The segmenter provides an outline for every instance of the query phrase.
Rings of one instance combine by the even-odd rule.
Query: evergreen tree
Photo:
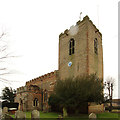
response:
[[[10,87],[5,87],[2,91],[2,100],[4,100],[8,102],[14,102],[15,94],[16,96],[16,91],[11,88],[12,87],[8,88]]]
[[[49,105],[51,105],[51,108],[58,107],[62,109],[65,108],[69,111],[70,110],[74,111],[79,110],[80,106],[81,105],[90,102],[102,103],[104,97],[103,92],[103,87],[102,80],[99,79],[95,76],[97,75],[90,75],[86,76],[78,77],[74,79],[70,78],[63,80],[58,80],[54,88],[54,93],[50,96],[49,101]]]

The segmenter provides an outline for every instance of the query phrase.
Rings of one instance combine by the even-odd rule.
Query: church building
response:
[[[93,23],[89,18],[88,16],[85,16],[82,21],[78,21],[75,26],[71,26],[69,30],[67,29],[62,33],[59,36],[59,50],[58,69],[53,72],[38,77],[27,82],[26,81],[26,85],[17,89],[17,94],[15,99],[16,100],[14,101],[19,103],[19,110],[28,111],[35,109],[39,110],[48,111],[50,107],[48,104],[48,99],[50,95],[53,91],[54,87],[55,84],[58,79],[63,80],[67,78],[72,77],[73,78],[78,76],[85,75],[96,74],[101,80],[103,77],[103,56],[102,39],[102,35]]]

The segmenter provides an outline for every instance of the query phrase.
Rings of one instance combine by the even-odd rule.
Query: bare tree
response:
[[[9,55],[11,54],[7,52],[7,45],[6,41],[3,40],[3,39],[6,35],[7,34],[3,32],[0,36],[0,81],[5,83],[9,83],[10,81],[3,77],[5,75],[10,74],[10,72],[6,66],[5,63],[8,58],[14,57],[16,56]]]
[[[107,77],[107,78],[104,85],[105,85],[105,87],[108,91],[108,100],[110,104],[109,111],[112,111],[112,101],[113,93],[113,89],[115,81],[115,79],[111,77]]]

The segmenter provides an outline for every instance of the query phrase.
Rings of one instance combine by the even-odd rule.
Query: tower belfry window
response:
[[[75,40],[73,39],[72,38],[69,42],[69,55],[75,54],[74,53]]]
[[[98,41],[96,37],[94,40],[94,50],[95,54],[98,54]]]

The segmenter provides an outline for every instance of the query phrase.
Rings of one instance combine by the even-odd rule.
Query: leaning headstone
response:
[[[63,108],[63,117],[67,117],[68,116],[66,108]]]
[[[36,118],[40,118],[40,112],[37,110],[33,110],[31,113],[31,117],[32,119]]]
[[[91,113],[89,116],[89,119],[92,120],[92,119],[95,120],[97,117],[95,113]]]
[[[26,117],[26,115],[23,111],[19,111],[19,110],[15,112],[15,118],[17,119],[22,118],[20,119],[25,119]]]
[[[8,107],[3,107],[2,114],[4,114],[8,113]]]

